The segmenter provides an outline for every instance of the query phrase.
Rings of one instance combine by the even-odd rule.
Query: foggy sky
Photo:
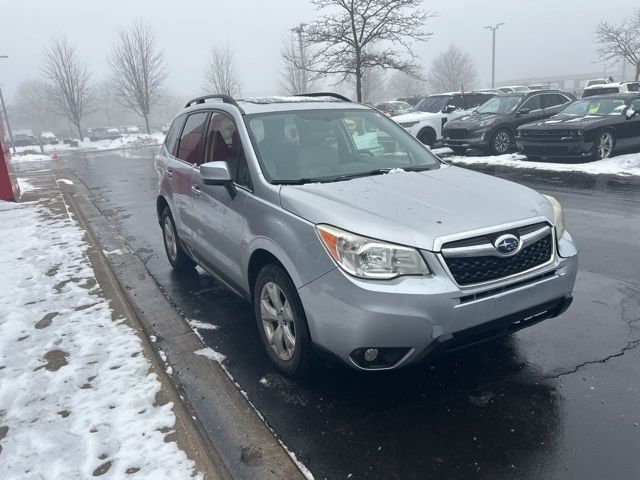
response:
[[[20,81],[40,78],[41,47],[53,36],[66,33],[88,64],[94,80],[100,81],[106,74],[105,58],[110,49],[117,27],[129,25],[135,18],[143,18],[153,26],[170,71],[166,87],[174,93],[186,96],[201,94],[203,75],[210,46],[218,41],[225,41],[235,47],[244,96],[278,93],[279,52],[282,40],[293,25],[314,20],[315,12],[308,0],[181,0],[168,2],[163,0],[0,0],[0,55],[9,55],[11,59],[0,59],[0,85],[10,102]],[[486,87],[490,80],[491,50],[491,33],[482,27],[499,22],[507,23],[497,33],[496,81],[555,74],[601,72],[604,67],[597,60],[593,38],[594,27],[601,20],[618,21],[638,7],[638,0],[615,0],[603,8],[603,0],[425,0],[424,7],[438,12],[438,17],[428,21],[424,28],[433,33],[431,41],[415,46],[426,72],[432,59],[453,43],[471,54],[477,67],[480,87]]]

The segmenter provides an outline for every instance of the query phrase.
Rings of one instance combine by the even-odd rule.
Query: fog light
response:
[[[378,356],[378,349],[376,348],[370,348],[364,351],[364,359],[368,362],[373,362]]]

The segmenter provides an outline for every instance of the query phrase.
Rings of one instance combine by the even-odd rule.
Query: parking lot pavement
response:
[[[640,361],[640,256],[637,252],[637,240],[640,236],[640,182],[629,178],[521,171],[488,166],[488,173],[508,178],[556,196],[565,207],[566,222],[581,252],[574,303],[568,313],[501,340],[443,358],[433,364],[380,375],[368,375],[341,368],[321,368],[314,377],[302,382],[290,381],[273,371],[259,341],[251,308],[203,272],[179,275],[171,271],[165,258],[155,211],[155,181],[152,163],[153,149],[66,156],[60,159],[55,168],[68,169],[87,186],[97,207],[113,224],[182,314],[195,325],[211,324],[198,332],[210,347],[226,356],[225,366],[284,443],[292,449],[317,478],[635,478],[640,468]]]

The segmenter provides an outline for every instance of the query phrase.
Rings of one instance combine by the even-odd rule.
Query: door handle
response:
[[[173,178],[174,173],[172,169],[171,168],[167,168],[166,170],[166,174],[168,178]]]
[[[194,194],[194,195],[199,196],[201,195],[201,188],[197,185],[192,185],[191,189]]]

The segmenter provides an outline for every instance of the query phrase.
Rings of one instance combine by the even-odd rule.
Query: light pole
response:
[[[8,132],[12,147],[13,152],[15,155],[16,150],[9,121],[3,97],[1,87],[0,89],[0,102],[5,120],[7,127]],[[10,58],[6,55],[0,55],[0,58],[5,59]]]
[[[298,37],[299,56],[300,64],[299,72],[300,76],[300,82],[299,86],[302,91],[299,92],[300,94],[307,93],[307,80],[306,61],[304,57],[304,48],[302,34],[303,34],[303,30],[306,24],[302,23],[296,27],[291,29],[292,32],[297,33]]]
[[[494,26],[487,26],[484,28],[492,31],[492,76],[491,89],[495,88],[495,56],[496,34],[496,30],[498,30],[500,26],[504,25],[506,23],[499,23]]]

